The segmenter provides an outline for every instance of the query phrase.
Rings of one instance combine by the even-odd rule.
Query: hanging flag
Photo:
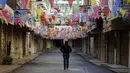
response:
[[[55,20],[55,16],[53,15],[52,14],[52,19]]]
[[[21,0],[21,7],[24,9],[26,9],[26,4],[25,0]]]
[[[2,5],[0,3],[0,10],[2,10]]]
[[[73,0],[68,0],[68,1],[70,8],[72,8]]]
[[[122,16],[123,17],[124,17],[127,11],[128,10],[121,10]]]
[[[10,20],[10,16],[8,15],[7,14],[6,10],[3,10],[2,12],[5,19],[9,22]]]
[[[0,4],[2,7],[3,9],[5,7],[6,3],[7,0],[0,0]]]
[[[91,0],[91,4],[93,8],[94,4],[95,6],[96,0]]]
[[[117,9],[120,7],[116,6],[113,6],[113,12],[116,17],[117,14]]]
[[[70,12],[70,10],[66,10],[66,14],[69,14]]]
[[[59,20],[59,23],[62,24],[62,22],[63,21]]]
[[[44,0],[46,5],[47,9],[49,9],[49,4],[50,6],[49,1],[50,0]]]
[[[54,0],[49,0],[50,2],[51,8],[53,8],[54,2]]]
[[[89,16],[93,14],[93,10],[92,9],[88,9],[88,14]]]
[[[78,12],[78,8],[76,7],[74,7],[73,10],[75,13]]]
[[[121,4],[121,0],[113,0],[116,2],[114,3],[117,7],[118,6]]]
[[[81,4],[80,3],[80,0],[75,0],[77,1],[77,5]]]
[[[102,7],[103,6],[108,5],[108,0],[101,0]]]
[[[113,9],[113,0],[109,0],[108,3],[109,10],[112,11]]]
[[[30,0],[26,0],[26,8],[29,8],[30,2]]]
[[[60,12],[60,9],[58,8],[53,8],[58,12]]]
[[[104,10],[102,11],[107,17],[109,15],[110,11],[111,10]]]
[[[80,6],[79,11],[81,11],[82,13],[83,9],[82,6],[81,8]]]
[[[115,17],[114,13],[112,12],[109,13],[109,17],[111,20],[114,16]]]
[[[130,2],[130,0],[127,0],[127,4],[129,4]]]
[[[39,8],[35,9],[37,10],[37,15],[40,16],[42,15],[42,10]]]

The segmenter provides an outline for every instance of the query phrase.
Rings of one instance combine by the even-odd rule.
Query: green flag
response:
[[[79,5],[80,4],[80,0],[77,0],[77,5]]]
[[[79,4],[80,4],[80,0],[76,0],[77,3],[75,7],[73,7],[73,10],[75,13],[78,12]]]
[[[109,15],[110,19],[111,19],[115,16],[113,12],[110,12]]]
[[[76,12],[78,12],[78,8],[77,7],[73,7],[73,11]]]
[[[49,1],[50,0],[44,0],[47,8],[48,9],[50,4]]]

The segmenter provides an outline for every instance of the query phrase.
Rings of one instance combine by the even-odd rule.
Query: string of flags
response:
[[[13,12],[15,13],[11,13],[5,9],[9,6],[6,5],[6,0],[0,0],[0,19],[4,20],[6,24],[10,23],[14,25],[19,25],[21,28],[25,26],[29,27],[32,32],[33,30],[36,34],[40,34],[40,35],[45,38],[56,39],[68,39],[83,38],[87,36],[86,33],[86,32],[91,24],[92,21],[94,21],[94,19],[99,19],[101,16],[104,22],[105,22],[110,20],[115,17],[122,17],[126,19],[127,17],[130,18],[130,14],[129,10],[123,9],[120,7],[121,1],[122,0],[114,0],[114,2],[111,1],[113,0],[101,0],[101,4],[103,5],[98,4],[97,0],[91,0],[91,6],[84,14],[83,10],[79,5],[80,0],[75,0],[77,1],[77,5],[74,7],[72,7],[73,3],[73,0],[68,0],[68,3],[70,7],[74,11],[70,14],[69,15],[70,11],[71,10],[67,10],[64,12],[58,8],[54,8],[54,0],[45,0],[46,6],[48,9],[50,4],[51,6],[51,10],[52,10],[50,14],[49,14],[45,11],[43,11],[39,6],[36,10],[36,14],[33,14],[31,10],[24,10],[25,8],[29,8],[28,7],[30,0],[22,0],[22,5],[21,5],[23,9],[15,9]],[[60,27],[54,27],[55,24],[59,24],[62,26],[67,26],[64,24],[66,24],[70,25],[66,28]],[[104,4],[108,3],[108,9],[105,9]],[[123,2],[125,3],[128,4],[130,3],[130,0],[127,0]],[[81,21],[82,22],[85,23],[81,26],[79,25]],[[51,25],[49,28],[48,25]]]

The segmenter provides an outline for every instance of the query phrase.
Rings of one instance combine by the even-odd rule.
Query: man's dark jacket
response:
[[[69,54],[72,50],[70,46],[68,45],[63,45],[60,50],[63,54],[64,53]]]

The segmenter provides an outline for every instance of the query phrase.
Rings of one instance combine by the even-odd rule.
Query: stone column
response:
[[[2,64],[2,31],[3,33],[2,25],[4,25],[0,23],[0,64]]]
[[[14,48],[14,44],[15,46],[14,41],[14,37],[13,33],[14,35],[14,30],[12,26],[11,29],[12,27],[11,33],[12,31],[11,36],[12,36],[11,41],[11,55],[14,59],[14,50],[15,52]]]
[[[86,53],[86,39],[84,37],[82,40],[82,52],[85,53]]]
[[[19,42],[19,58],[23,58],[23,54],[22,41],[22,33],[20,31]]]

